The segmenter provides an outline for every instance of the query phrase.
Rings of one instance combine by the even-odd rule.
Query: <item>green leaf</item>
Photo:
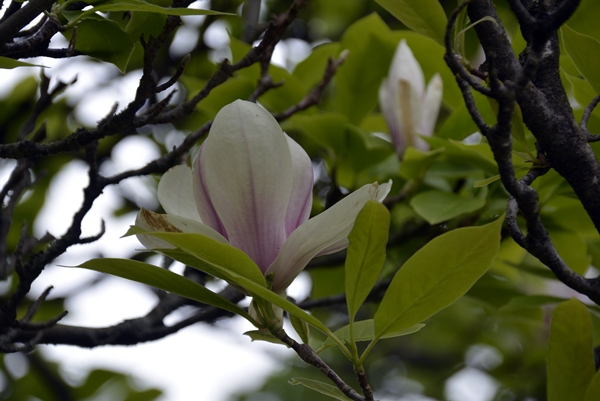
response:
[[[444,122],[437,133],[437,137],[453,139],[459,141],[480,130],[473,121],[468,110],[461,97],[452,105],[456,107],[454,111]],[[487,98],[478,92],[472,90],[472,94],[476,104],[477,108],[483,117],[485,122],[491,125],[495,125],[496,115],[493,111]],[[446,87],[443,89],[446,91]]]
[[[201,234],[192,233],[148,232],[133,225],[126,235],[135,234],[146,234],[162,239],[178,249],[160,249],[159,251],[183,263],[192,262],[202,261],[202,271],[211,275],[236,284],[235,278],[240,275],[266,288],[266,281],[260,269],[249,256],[240,250],[228,244],[221,243]]]
[[[143,37],[147,40],[149,36],[158,37],[163,28],[167,18],[167,16],[163,14],[152,13],[148,12],[133,12],[125,30],[135,42],[136,41]]]
[[[336,86],[335,101],[336,111],[347,116],[352,123],[359,124],[368,112],[372,110],[378,101],[378,89],[383,78],[387,75],[395,48],[395,42],[391,32],[385,23],[377,14],[374,13],[357,21],[346,30],[341,42],[340,49],[347,49],[349,53],[346,60],[336,73]]]
[[[597,68],[600,63],[600,42],[592,37],[578,33],[567,25],[561,26],[561,32],[563,44],[566,51],[579,71],[593,87],[596,93],[600,93],[600,69]]]
[[[308,137],[320,146],[329,148],[333,152],[339,153],[344,152],[347,147],[348,139],[349,134],[346,133],[345,127],[348,123],[348,119],[343,115],[335,113],[321,113],[312,115],[295,115],[283,124],[283,129],[287,132],[294,130],[300,130]]]
[[[310,329],[307,322],[293,315],[290,315],[290,321],[292,325],[304,344],[308,344],[310,337]]]
[[[82,53],[101,60],[114,64],[120,71],[124,73],[134,48],[134,42],[128,34],[120,28],[116,22],[102,18],[103,19],[86,19],[78,23],[76,43],[75,47]],[[65,32],[67,39],[71,39],[72,32]]]
[[[532,161],[537,159],[532,153],[528,146],[525,134],[525,129],[523,121],[522,111],[518,105],[516,105],[514,113],[512,117],[512,130],[511,132],[514,139],[521,145],[523,149],[529,157],[523,159]]]
[[[597,371],[593,378],[591,383],[588,388],[585,395],[584,401],[597,401],[600,397],[600,370],[598,371]]]
[[[474,188],[479,188],[487,186],[492,183],[501,179],[501,176],[498,174],[485,179],[476,181],[474,184]],[[526,171],[530,170],[533,167],[529,166],[521,166],[514,169],[515,172]]]
[[[584,275],[591,263],[591,258],[588,254],[587,245],[583,238],[576,232],[560,230],[550,230],[550,236],[559,254],[565,262],[572,270],[581,275]]]
[[[530,263],[525,262],[514,265],[519,269],[527,273],[541,277],[547,279],[552,279],[556,280],[556,277],[553,272],[539,262],[537,263]],[[512,264],[508,263],[510,265]]]
[[[383,7],[408,27],[416,32],[428,37],[434,40],[441,45],[444,45],[445,30],[447,23],[446,15],[439,1],[440,0],[375,0]]]
[[[589,81],[579,76],[579,73],[577,76],[571,75],[563,71],[563,73],[567,80],[571,85],[572,92],[575,99],[581,105],[588,105],[596,96],[598,94],[592,86]],[[593,112],[597,112],[596,108]]]
[[[439,148],[431,151],[425,152],[411,146],[406,149],[399,171],[400,176],[407,179],[418,179],[424,176],[429,168],[439,157],[443,152],[444,148]]]
[[[553,192],[548,195],[548,201],[543,203],[542,216],[544,223],[551,221],[552,226],[558,226],[567,231],[575,233],[583,238],[594,239],[598,239],[598,234],[593,223],[581,203],[577,198],[573,198],[569,196],[563,196]]]
[[[298,64],[293,71],[293,75],[299,79],[305,86],[305,88],[310,89],[321,81],[329,59],[337,57],[340,52],[340,44],[335,42],[330,42],[315,47],[307,58]]]
[[[548,356],[548,384],[547,391],[548,401],[584,401],[586,391],[592,381],[595,372],[592,339],[592,324],[589,312],[583,304],[575,298],[561,304],[554,310],[552,318]]]
[[[493,222],[483,226],[456,229],[433,239],[411,257],[395,275],[375,315],[375,327],[376,339],[388,333],[403,330],[421,322],[453,303],[466,293],[473,285],[490,267],[498,252],[501,238],[500,233],[504,216]]]
[[[201,285],[168,270],[142,262],[124,259],[120,259],[104,258],[105,259],[93,259],[85,262],[77,267],[97,271],[152,286],[177,295],[226,310],[241,316],[254,323],[254,320],[243,309]]]
[[[498,167],[494,159],[493,154],[488,144],[484,143],[473,145],[469,145],[455,140],[436,137],[423,137],[423,139],[431,145],[435,149],[442,147],[445,148],[444,154],[448,160],[458,163],[471,165],[483,169],[486,173],[493,174],[498,174]]]
[[[387,208],[378,202],[368,201],[359,214],[348,238],[350,243],[347,252],[345,268],[345,282],[346,298],[349,314],[349,319],[353,320],[357,312],[377,281],[386,258],[386,248],[388,237],[390,218]]]
[[[482,180],[479,180],[474,183],[474,187],[477,188],[479,188],[487,186],[492,183],[501,179],[501,176],[498,174]]]
[[[354,341],[357,342],[372,341],[375,337],[375,327],[373,318],[368,320],[358,321],[353,324],[354,337]],[[392,331],[380,337],[385,339],[408,335],[417,332],[426,325],[424,324],[418,324],[399,331]],[[350,325],[347,325],[335,331],[334,334],[341,340],[346,343],[351,342],[350,331]],[[319,353],[326,349],[327,349],[336,345],[329,337],[318,350]]]
[[[246,290],[251,295],[268,301],[280,307],[289,313],[307,322],[327,335],[332,335],[331,331],[320,321],[297,306],[277,294],[266,288],[266,282],[259,268],[246,254],[230,245],[220,243],[200,234],[182,233],[147,232],[135,226],[129,230],[128,234],[141,234],[152,235],[165,241],[178,248],[174,249],[163,249],[159,251],[172,258],[199,270],[223,279]]]
[[[0,69],[11,69],[19,67],[46,67],[42,65],[28,63],[10,58],[0,56]]]
[[[545,295],[528,295],[524,296],[519,296],[512,299],[505,305],[501,309],[502,312],[511,312],[526,308],[537,308],[549,304],[555,304],[560,303],[565,301],[565,299],[557,297]]]
[[[292,378],[289,383],[293,385],[302,385],[313,390],[341,401],[353,401],[344,395],[343,392],[336,387],[329,384],[314,380],[302,378]]]
[[[597,22],[600,18],[600,9],[596,0],[581,0],[574,14],[568,19],[569,26],[579,32],[593,37],[600,40],[600,26]]]
[[[252,330],[244,333],[243,334],[250,337],[251,341],[262,341],[282,345],[289,346],[265,330]]]
[[[485,205],[486,200],[483,198],[465,198],[457,194],[435,190],[431,190],[418,194],[411,199],[410,204],[417,213],[426,220],[429,224],[434,225],[442,222],[447,221],[464,214],[471,213],[480,209]]]
[[[108,1],[93,2],[94,7],[81,13],[70,22],[78,21],[98,12],[103,12],[136,11],[149,12],[167,15],[176,15],[180,16],[189,15],[235,15],[211,10],[206,10],[190,8],[178,8],[164,7],[149,3],[142,0],[106,0]]]

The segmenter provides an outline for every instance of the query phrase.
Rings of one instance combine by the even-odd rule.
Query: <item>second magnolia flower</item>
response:
[[[340,251],[348,246],[348,236],[361,209],[368,200],[382,201],[390,190],[391,182],[380,185],[376,183],[365,185],[329,209],[309,220],[312,203],[313,172],[311,160],[301,146],[284,133],[270,113],[254,103],[238,100],[219,111],[208,135],[198,154],[193,171],[188,166],[176,166],[163,175],[158,188],[159,201],[167,213],[163,216],[143,209],[137,216],[136,225],[150,231],[175,231],[200,233],[221,242],[228,243],[246,253],[258,266],[265,275],[272,273],[274,277],[272,290],[282,292],[314,257]],[[164,248],[167,244],[150,236],[138,235],[139,240],[148,248]]]
[[[442,80],[438,72],[433,76],[426,88],[422,69],[404,39],[398,45],[391,64],[388,77],[383,80],[379,90],[379,100],[381,109],[389,128],[391,137],[397,153],[401,160],[407,146],[414,146],[422,150],[428,150],[428,144],[416,135],[432,136],[441,105],[443,88]]]

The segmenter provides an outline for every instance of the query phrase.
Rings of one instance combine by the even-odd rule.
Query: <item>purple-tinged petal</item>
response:
[[[389,77],[383,80],[379,90],[379,102],[382,113],[390,130],[390,135],[397,154],[402,155],[407,146],[406,135],[403,129],[402,116],[401,116],[398,104],[398,88],[390,86]]]
[[[286,237],[309,218],[312,205],[312,191],[314,180],[312,165],[311,161],[309,157],[302,147],[286,134],[292,160],[292,169],[293,173],[291,194],[286,214],[285,228],[286,230]]]
[[[197,221],[201,221],[200,217],[198,213],[192,187],[192,171],[188,166],[178,165],[167,171],[162,177],[158,186],[157,192],[160,203],[167,214],[185,217]]]
[[[228,238],[226,231],[215,209],[207,189],[203,159],[204,147],[204,142],[199,150],[194,167],[192,182],[193,192],[197,210],[202,222],[212,228],[226,238]]]
[[[286,238],[285,225],[285,218],[292,187],[292,160],[286,138],[275,119],[265,110],[254,103],[238,100],[222,109],[216,116],[200,157],[201,176],[205,178],[205,189],[222,223],[230,243],[243,251],[255,261],[264,272],[278,254]]]
[[[348,246],[348,236],[354,225],[355,220],[367,201],[372,200],[382,201],[389,192],[391,185],[391,181],[385,184],[379,185],[375,183],[366,185],[352,193],[329,209],[309,220],[295,230],[286,241],[280,253],[267,270],[266,274],[274,273],[273,291],[278,292],[288,287],[295,278],[315,256],[334,252]]]
[[[208,226],[198,221],[179,216],[166,214],[158,214],[142,208],[136,218],[136,226],[148,231],[165,232],[185,232],[201,234],[223,243],[228,243],[225,238]],[[174,247],[167,242],[148,235],[138,234],[137,238],[147,249],[162,248],[170,249]]]

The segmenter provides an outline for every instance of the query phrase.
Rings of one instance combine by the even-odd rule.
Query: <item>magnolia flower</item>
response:
[[[272,290],[279,293],[285,290],[312,258],[336,252],[348,247],[348,236],[360,211],[368,200],[382,201],[390,190],[391,182],[381,185],[376,183],[365,185],[326,211],[309,220],[312,201],[313,171],[310,158],[298,144],[283,132],[272,115],[254,103],[238,100],[222,109],[217,115],[207,138],[201,147],[192,170],[186,166],[176,166],[163,175],[158,187],[159,200],[167,214],[163,215],[143,210],[137,216],[136,225],[146,230],[191,232],[203,234],[223,243],[228,243],[246,253],[258,266],[265,275],[273,274]],[[148,248],[165,248],[164,242],[150,236],[138,235],[139,240]]]
[[[398,45],[391,64],[388,77],[383,80],[379,90],[380,107],[388,125],[397,154],[401,159],[407,146],[414,146],[422,150],[428,150],[428,144],[416,134],[431,136],[435,127],[442,99],[443,84],[440,76],[437,72],[431,79],[425,91],[425,82],[422,70],[409,47],[404,39]]]

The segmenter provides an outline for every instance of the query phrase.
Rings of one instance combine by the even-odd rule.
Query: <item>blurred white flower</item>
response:
[[[425,90],[425,82],[422,69],[403,38],[399,44],[394,55],[390,68],[389,75],[383,80],[379,90],[379,100],[381,109],[390,130],[391,137],[398,155],[401,160],[407,146],[414,146],[422,150],[428,150],[428,144],[416,134],[431,136],[435,127],[442,100],[443,86],[441,76],[437,73],[433,76]]]

